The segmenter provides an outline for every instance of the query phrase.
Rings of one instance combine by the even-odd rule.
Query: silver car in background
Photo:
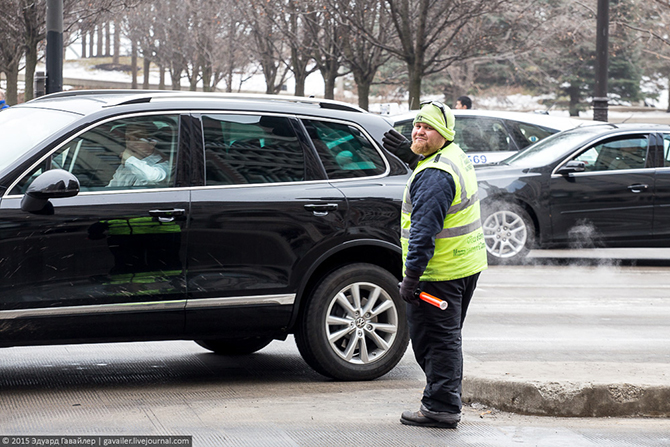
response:
[[[474,164],[481,164],[494,163],[504,159],[540,140],[558,132],[582,126],[597,124],[600,122],[535,113],[479,110],[464,110],[452,109],[455,116],[455,141],[463,149]],[[403,114],[387,117],[396,130],[411,140],[412,125],[416,110]]]

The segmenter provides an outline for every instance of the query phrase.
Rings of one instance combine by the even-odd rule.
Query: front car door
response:
[[[653,197],[655,173],[652,160],[648,155],[650,136],[646,133],[613,137],[599,141],[582,150],[570,160],[585,162],[585,171],[567,175],[552,174],[550,181],[551,211],[552,228],[555,242],[569,242],[575,245],[590,245],[599,241],[615,244],[624,244],[628,241],[650,239],[652,232],[653,210]]]
[[[292,314],[297,291],[305,273],[329,247],[323,245],[333,244],[337,234],[345,233],[347,205],[344,195],[326,181],[320,163],[308,144],[297,119],[287,115],[241,113],[205,113],[195,116],[201,124],[202,138],[196,139],[204,142],[204,167],[195,166],[194,178],[200,176],[192,190],[192,217],[188,253],[188,272],[187,333],[194,338],[242,338],[253,335],[273,335],[287,326]]]
[[[188,191],[174,188],[178,161],[180,117],[176,114],[160,114],[111,119],[79,133],[48,153],[41,154],[32,167],[19,177],[0,203],[0,250],[3,254],[0,263],[0,344],[52,342],[63,342],[177,337],[182,333],[185,290],[186,220],[189,206]],[[21,210],[21,200],[30,185],[43,171],[62,168],[76,176],[80,184],[80,192],[76,197],[52,199],[48,208],[31,212]]]

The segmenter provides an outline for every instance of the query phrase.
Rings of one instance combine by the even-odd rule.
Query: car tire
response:
[[[198,345],[219,355],[232,356],[247,355],[258,351],[270,344],[273,340],[272,338],[260,337],[248,337],[250,338],[229,339],[207,340],[194,340]]]
[[[308,300],[295,334],[297,346],[304,360],[316,371],[328,377],[346,381],[375,379],[389,372],[402,358],[408,345],[409,337],[406,316],[406,305],[400,298],[396,278],[389,272],[375,265],[364,263],[356,263],[338,269],[327,275],[314,290]]]
[[[507,203],[498,205],[494,208],[484,212],[483,221],[483,230],[489,264],[514,264],[523,262],[535,242],[535,230],[532,220],[526,211],[518,205]]]

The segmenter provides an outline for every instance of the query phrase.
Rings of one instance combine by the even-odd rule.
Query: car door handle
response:
[[[166,223],[173,222],[176,217],[185,215],[185,209],[167,209],[165,210],[157,209],[155,210],[150,210],[149,215],[155,218],[162,223]]]
[[[336,211],[338,208],[338,204],[327,203],[325,204],[308,204],[304,205],[305,209],[312,212],[317,216],[323,216],[327,215],[329,211]]]
[[[639,193],[643,191],[644,190],[648,189],[648,185],[644,184],[635,184],[633,185],[628,186],[628,187],[629,190],[634,193]]]

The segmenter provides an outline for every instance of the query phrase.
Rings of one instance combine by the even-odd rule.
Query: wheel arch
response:
[[[295,308],[289,324],[289,332],[293,334],[297,322],[305,308],[308,298],[323,278],[333,271],[345,265],[355,263],[368,263],[384,268],[400,280],[402,279],[402,254],[400,246],[388,242],[376,240],[358,240],[347,242],[338,246],[323,254],[308,270],[298,290]]]

